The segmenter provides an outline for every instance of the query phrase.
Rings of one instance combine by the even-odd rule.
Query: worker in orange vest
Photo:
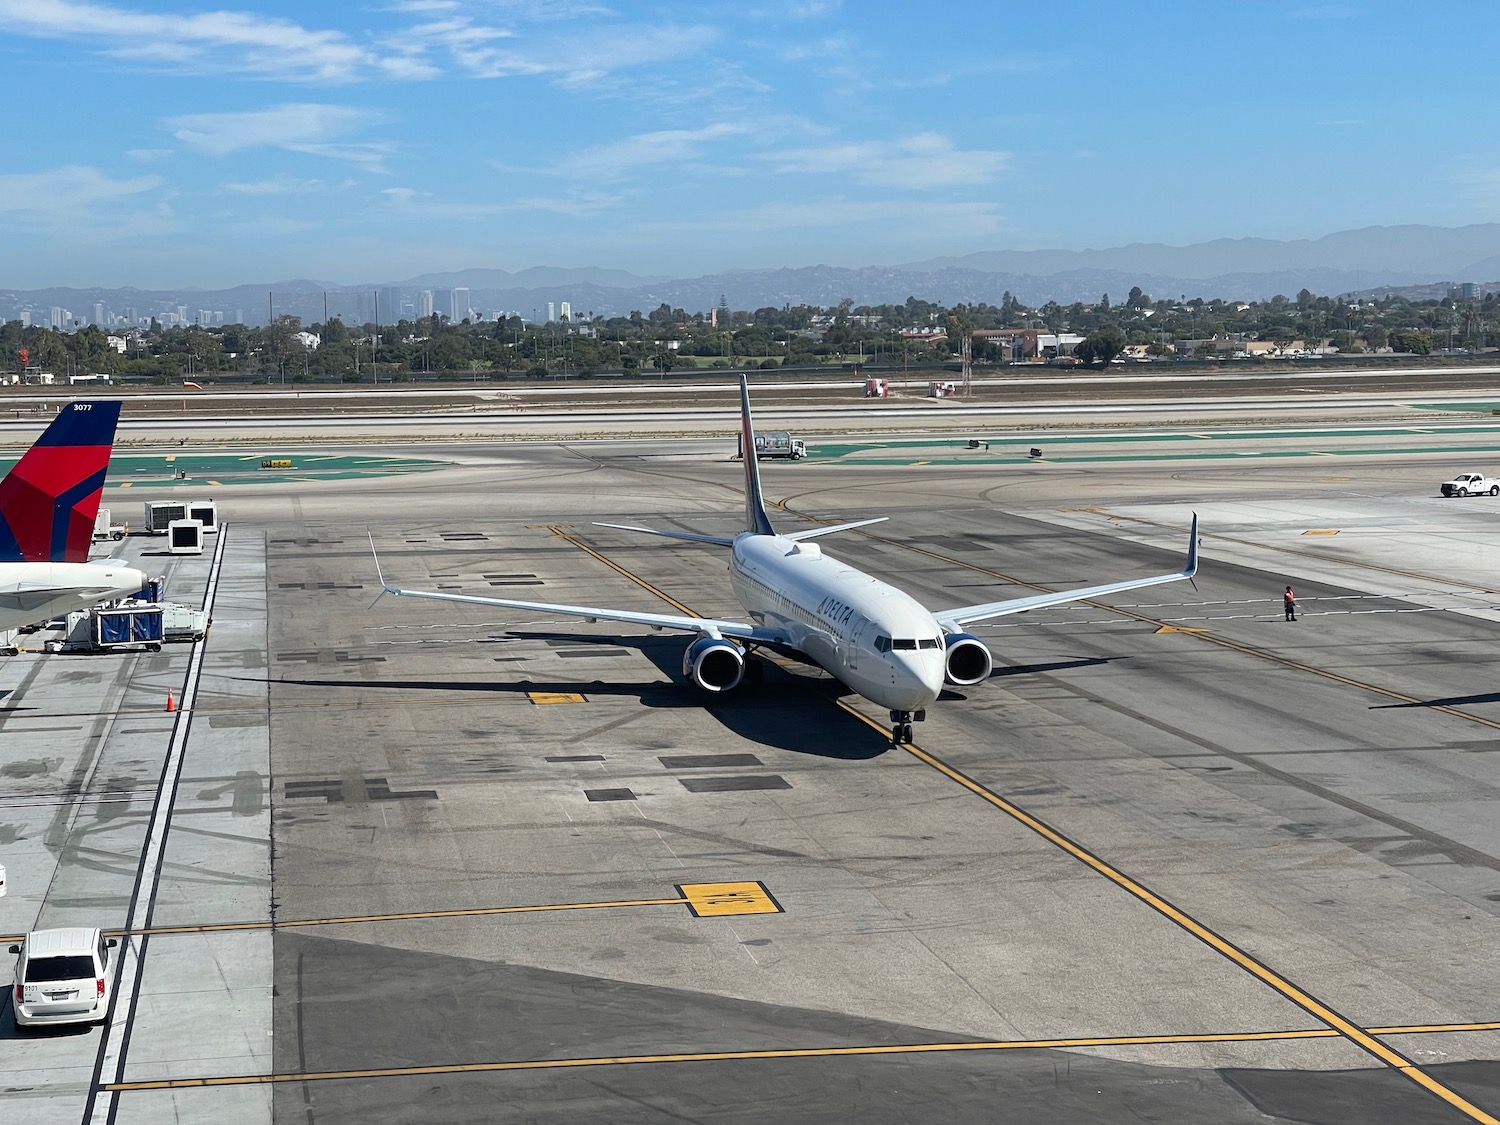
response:
[[[1283,600],[1285,620],[1294,622],[1297,620],[1296,613],[1296,602],[1294,593],[1292,587],[1288,585],[1283,596]]]

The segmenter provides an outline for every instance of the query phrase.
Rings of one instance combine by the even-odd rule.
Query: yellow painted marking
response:
[[[1212,440],[1214,435],[1207,434],[1195,433],[1188,435],[1189,437],[1205,440]]]
[[[1156,635],[1171,633],[1175,633],[1196,634],[1205,633],[1209,631],[1206,627],[1188,627],[1164,624],[1159,628],[1154,631]]]
[[[910,462],[909,467],[916,467],[929,465],[932,462],[925,460]]]
[[[548,705],[582,703],[586,702],[584,695],[579,693],[563,692],[552,692],[539,691],[527,693],[532,703],[538,705]]]
[[[1387,1035],[1410,1034],[1457,1033],[1500,1030],[1500,1022],[1490,1022],[1486,1023],[1467,1023],[1424,1025],[1413,1025],[1373,1028],[1366,1029],[1373,1034]]]
[[[110,937],[204,934],[352,924],[498,916],[502,915],[657,906],[685,906],[697,917],[784,912],[764,884],[758,881],[728,883],[686,884],[678,886],[679,896],[640,899],[454,909],[320,918],[261,920],[152,927],[136,931],[117,929],[103,931]],[[0,943],[24,941],[25,934],[0,936]]]
[[[538,525],[525,525],[527,529],[538,530],[554,530],[558,528],[571,529],[572,525],[568,524],[540,524]]]
[[[212,486],[217,486],[222,487],[222,483],[221,481],[209,479],[205,482]]]
[[[1306,536],[1331,536],[1339,534],[1339,529],[1309,529],[1301,533]]]
[[[761,882],[748,882],[681,884],[679,888],[695,916],[700,917],[777,913],[783,912]]]
[[[359,1070],[168,1079],[105,1084],[102,1089],[110,1091],[136,1091],[297,1082],[488,1072],[563,1069],[619,1065],[638,1065],[698,1062],[892,1055],[946,1052],[959,1052],[1211,1042],[1238,1042],[1331,1037],[1336,1033],[1319,1029],[1287,1032],[1105,1037],[1070,1039],[909,1044],[615,1056],[440,1065]]]
[[[118,1092],[245,1085],[260,1085],[308,1081],[437,1075],[444,1074],[561,1069],[690,1062],[747,1061],[774,1059],[867,1056],[1177,1044],[1283,1041],[1335,1038],[1339,1032],[1329,1028],[1284,1031],[1068,1038],[1038,1040],[914,1043],[910,1044],[592,1057],[542,1060],[526,1060],[359,1070],[164,1079],[107,1084],[102,1089]],[[1397,1034],[1429,1031],[1479,1031],[1500,1029],[1500,1023],[1370,1029],[1372,1033]]]
[[[1099,513],[1103,510],[1095,505],[1088,507],[1072,507],[1059,509],[1066,513]]]
[[[1346,476],[1327,476],[1329,477],[1320,478],[1321,482],[1331,483],[1347,482],[1353,478]]]
[[[1500,1121],[1420,1069],[1417,1064],[1233,943],[1065,835],[918,746],[907,743],[902,747],[914,757],[946,776],[1153,909],[1382,1062],[1483,1125],[1500,1125]],[[882,734],[886,729],[842,700],[836,700],[837,705]]]
[[[127,482],[121,482],[117,487],[124,489],[132,487],[133,482],[125,481]]]
[[[164,458],[168,462],[174,462],[176,458],[176,454],[169,454]]]

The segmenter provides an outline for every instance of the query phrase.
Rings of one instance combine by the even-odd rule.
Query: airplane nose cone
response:
[[[941,691],[944,678],[944,668],[940,653],[937,660],[927,654],[912,656],[899,662],[901,685],[909,699],[902,709],[921,710],[936,700]]]

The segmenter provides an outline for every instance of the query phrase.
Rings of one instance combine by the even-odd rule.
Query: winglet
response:
[[[375,546],[372,532],[367,532],[369,538],[375,569],[382,588],[379,594],[373,599],[368,608],[372,608],[387,592],[398,597],[401,593],[400,589],[390,586],[384,579]]]
[[[1196,583],[1192,581],[1196,574],[1199,564],[1199,521],[1198,514],[1194,512],[1192,518],[1190,530],[1190,538],[1187,562],[1182,575],[1189,579],[1196,590]]]

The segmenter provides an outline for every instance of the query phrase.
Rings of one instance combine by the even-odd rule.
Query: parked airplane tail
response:
[[[758,464],[753,423],[749,398],[747,377],[742,373],[740,377],[742,414],[741,443],[745,474],[746,531],[760,535],[775,535],[774,531],[764,507]]]
[[[0,483],[0,562],[87,562],[121,406],[119,401],[71,401],[60,413]]]

